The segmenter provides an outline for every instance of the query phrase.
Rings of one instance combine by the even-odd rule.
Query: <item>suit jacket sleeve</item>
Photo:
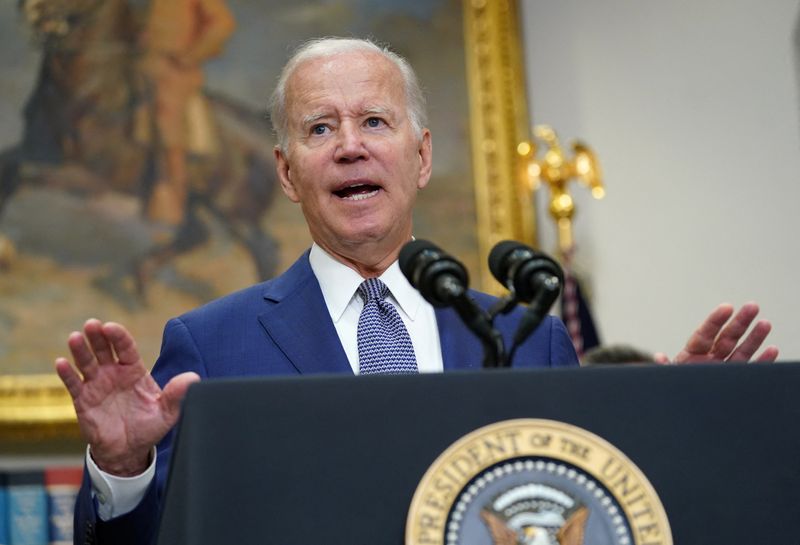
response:
[[[557,316],[547,316],[531,337],[521,344],[514,357],[513,368],[548,367],[553,368],[560,367],[572,367],[580,365],[577,354],[564,324]],[[507,346],[510,347],[510,341],[507,341]]]
[[[513,359],[513,368],[554,367],[573,367],[579,365],[578,357],[566,328],[562,321],[556,316],[546,315],[540,324],[518,348]],[[452,314],[453,327],[459,327],[464,330],[458,343],[445,342],[443,337],[443,351],[446,343],[451,350],[460,352],[459,357],[466,360],[472,355],[473,360],[477,359],[474,354],[482,354],[482,348],[478,340],[460,322],[450,308],[446,310]],[[514,335],[526,311],[524,307],[518,306],[509,313],[497,315],[493,324],[503,337],[506,348],[510,350]],[[485,309],[490,309],[497,301],[496,297],[473,291],[471,295],[478,305]],[[469,365],[468,368],[479,368],[479,365]],[[469,346],[465,353],[465,346]]]
[[[97,514],[97,504],[92,495],[92,489],[88,471],[84,470],[84,478],[76,502],[74,522],[74,544],[117,545],[150,545],[155,543],[172,444],[174,434],[174,430],[169,432],[159,444],[157,450],[156,474],[142,500],[134,510],[126,514],[103,522]],[[205,365],[188,330],[180,319],[173,319],[168,322],[165,328],[162,344],[161,354],[151,373],[161,387],[173,376],[186,371],[196,371],[203,379],[206,375]]]

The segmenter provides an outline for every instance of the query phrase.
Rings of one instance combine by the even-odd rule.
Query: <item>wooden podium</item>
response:
[[[342,544],[400,545],[405,543],[406,518],[417,486],[437,457],[462,437],[488,424],[519,418],[547,419],[576,426],[603,438],[625,454],[645,474],[664,506],[675,544],[726,545],[752,543],[797,543],[800,538],[800,364],[762,365],[626,366],[537,371],[493,370],[412,376],[318,377],[208,381],[190,388],[177,436],[160,529],[160,544],[272,543],[281,545]]]

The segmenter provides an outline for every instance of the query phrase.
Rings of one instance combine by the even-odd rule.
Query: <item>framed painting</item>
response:
[[[474,287],[497,291],[483,263],[492,244],[506,238],[535,241],[531,193],[525,177],[525,160],[530,154],[516,0],[382,0],[294,1],[207,0],[210,7],[202,16],[177,8],[182,2],[151,0],[24,0],[0,5],[3,46],[0,50],[0,67],[8,83],[0,89],[0,254],[0,431],[22,435],[76,434],[70,400],[51,370],[54,358],[66,352],[66,336],[90,317],[122,322],[131,330],[146,361],[155,361],[165,320],[214,298],[282,272],[311,243],[300,210],[282,195],[274,174],[272,135],[264,106],[282,65],[296,46],[311,37],[332,35],[369,37],[406,57],[416,69],[426,92],[434,149],[434,171],[415,211],[415,236],[434,241],[468,266]],[[204,28],[193,54],[178,59],[170,40],[188,39],[190,28]]]

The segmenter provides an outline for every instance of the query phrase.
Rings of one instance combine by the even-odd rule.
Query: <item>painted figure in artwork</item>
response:
[[[187,153],[206,156],[218,153],[219,147],[211,118],[202,91],[204,81],[202,67],[205,62],[219,54],[236,27],[233,17],[223,0],[151,0],[143,31],[138,39],[144,53],[140,65],[146,80],[152,124],[139,125],[139,135],[146,134],[156,143],[159,153],[158,177],[153,186],[147,211],[151,219],[175,226],[184,222],[188,191]]]
[[[210,93],[204,88],[203,63],[219,54],[236,25],[223,0],[24,0],[19,5],[43,53],[37,81],[24,109],[24,132],[19,144],[0,152],[0,214],[15,204],[14,198],[22,187],[46,188],[50,195],[68,195],[93,203],[137,239],[98,252],[108,262],[93,284],[127,306],[145,301],[146,287],[157,271],[178,256],[200,246],[210,238],[212,224],[219,224],[228,237],[244,246],[252,260],[257,278],[271,278],[278,263],[277,244],[263,226],[276,187],[269,127],[263,115],[226,96]],[[14,249],[8,237],[0,231],[0,265],[10,272]],[[127,199],[136,206],[120,206],[121,199]],[[108,204],[107,195],[115,196],[114,206]],[[209,295],[201,290],[196,295],[201,300]]]

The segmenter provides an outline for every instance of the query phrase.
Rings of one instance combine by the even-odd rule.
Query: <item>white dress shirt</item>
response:
[[[315,243],[311,249],[309,259],[312,270],[317,278],[329,313],[354,374],[359,374],[357,340],[357,325],[364,303],[357,291],[364,279],[356,271],[338,261]],[[439,372],[443,370],[443,361],[437,324],[434,309],[407,280],[396,261],[379,277],[390,290],[386,300],[396,307],[410,335],[419,371],[423,372]],[[86,462],[94,496],[98,499],[98,516],[104,521],[130,512],[139,504],[155,474],[156,453],[154,447],[151,463],[147,470],[139,476],[124,478],[108,474],[99,469],[92,459],[87,446]]]
[[[320,247],[314,244],[311,249],[309,258],[311,267],[318,280],[326,305],[350,364],[355,374],[359,373],[357,338],[357,326],[364,303],[357,289],[364,280],[356,271],[336,260]],[[401,271],[398,262],[394,262],[379,278],[390,290],[386,300],[397,309],[410,335],[419,371],[424,372],[441,372],[443,368],[443,361],[437,324],[434,309],[408,281]]]

